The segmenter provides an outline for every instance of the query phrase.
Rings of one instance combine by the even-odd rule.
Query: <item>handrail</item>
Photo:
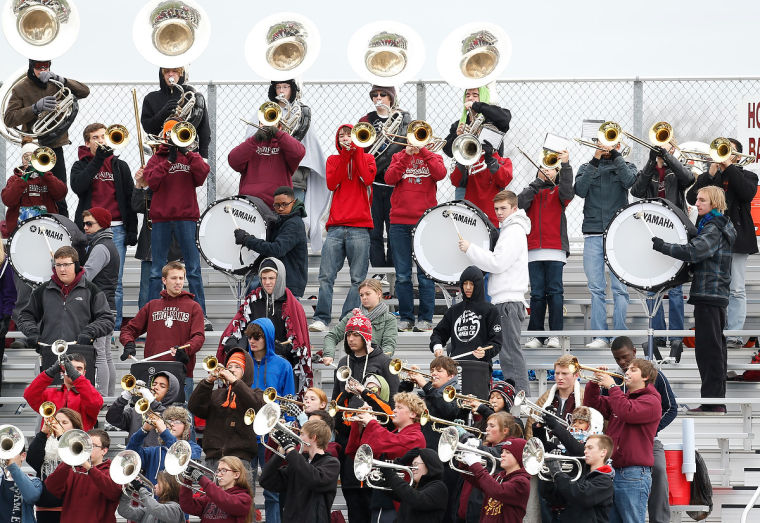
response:
[[[741,519],[741,523],[746,523],[749,515],[750,510],[753,508],[755,503],[760,495],[760,485],[755,491],[753,495],[745,507],[742,514]]]

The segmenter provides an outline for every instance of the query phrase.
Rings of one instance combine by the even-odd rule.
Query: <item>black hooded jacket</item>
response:
[[[268,97],[270,101],[277,102],[276,94],[276,85],[282,83],[286,83],[290,85],[291,89],[291,94],[288,102],[292,104],[296,104],[300,105],[301,115],[297,128],[292,131],[291,135],[298,141],[302,141],[310,126],[311,118],[311,111],[310,107],[300,102],[298,95],[300,92],[300,88],[295,80],[291,79],[286,81],[271,81],[268,93]]]
[[[399,380],[398,376],[390,373],[389,365],[391,360],[389,356],[376,346],[373,346],[373,350],[365,356],[359,357],[354,356],[352,351],[345,344],[344,338],[344,347],[347,355],[340,359],[338,363],[338,367],[346,365],[350,368],[352,377],[363,383],[366,374],[376,374],[383,377],[387,382],[389,386],[389,397],[393,397],[399,389]],[[335,378],[332,399],[336,399],[340,393],[345,390],[345,383]]]
[[[446,509],[448,494],[448,490],[443,480],[444,467],[435,450],[428,448],[414,448],[403,457],[396,460],[398,464],[410,466],[415,457],[419,455],[429,471],[422,477],[417,485],[413,487],[406,481],[400,478],[394,469],[382,468],[386,484],[392,489],[391,497],[400,503],[397,520],[398,522],[431,523],[437,523],[443,520]]]
[[[144,130],[148,133],[157,135],[162,131],[164,122],[173,110],[166,106],[169,101],[178,101],[181,95],[180,89],[174,88],[165,83],[160,67],[159,69],[159,80],[160,90],[149,93],[143,100],[142,110],[140,119]],[[208,158],[208,152],[211,136],[210,127],[205,99],[202,94],[189,85],[185,85],[186,74],[184,71],[178,82],[184,90],[195,92],[195,106],[190,116],[190,120],[196,128],[198,134],[199,148],[198,152],[204,158]]]
[[[491,349],[486,350],[484,361],[490,361],[499,353],[501,345],[501,328],[498,311],[492,304],[486,301],[484,278],[482,271],[474,266],[469,266],[462,273],[459,284],[462,293],[463,301],[454,305],[447,310],[441,320],[433,330],[430,340],[430,350],[434,351],[435,345],[439,344],[445,347],[448,341],[451,340],[451,349],[448,356],[454,356],[491,345]],[[464,295],[463,285],[464,281],[471,281],[474,285],[472,295],[469,299]],[[477,360],[472,354],[460,359]]]
[[[607,523],[609,519],[609,511],[613,504],[614,487],[613,483],[615,473],[609,465],[604,465],[598,469],[586,474],[577,481],[572,481],[566,473],[560,473],[556,475],[553,482],[540,481],[540,492],[542,496],[550,505],[565,507],[559,514],[558,521],[576,523]]]

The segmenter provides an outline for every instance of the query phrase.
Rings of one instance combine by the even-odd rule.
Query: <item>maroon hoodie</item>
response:
[[[24,172],[19,168],[14,168],[14,174],[8,180],[0,195],[6,207],[5,220],[5,228],[2,232],[5,237],[9,236],[17,227],[20,209],[22,207],[41,206],[46,208],[48,212],[53,214],[58,212],[57,206],[55,202],[64,199],[68,190],[66,184],[57,178],[49,171],[40,176],[27,181],[23,179]]]
[[[281,186],[293,187],[292,176],[298,167],[305,154],[305,147],[297,140],[283,131],[277,131],[273,139],[266,142],[256,141],[255,134],[230,151],[227,159],[231,168],[241,174],[238,194],[254,196],[262,199],[268,206],[272,207],[275,190]]]
[[[87,521],[98,522],[116,522],[115,513],[122,494],[121,486],[115,483],[111,478],[109,472],[111,460],[105,460],[101,464],[91,468],[86,473],[81,473],[81,466],[76,472],[68,465],[62,462],[45,481],[46,488],[54,495],[62,499],[61,523],[79,523]]]
[[[178,296],[172,298],[164,288],[161,292],[159,299],[152,300],[140,309],[135,317],[122,327],[119,340],[123,345],[129,342],[134,342],[136,338],[147,332],[144,355],[146,357],[162,352],[172,347],[189,343],[190,347],[185,350],[190,359],[186,366],[186,377],[193,377],[193,372],[196,361],[196,354],[201,348],[205,340],[204,323],[204,317],[201,307],[194,299],[194,295],[186,291],[182,291]],[[174,361],[174,357],[169,354],[155,359],[163,361]]]
[[[391,198],[391,205],[390,220],[392,224],[415,225],[426,210],[437,205],[437,183],[446,177],[446,168],[440,155],[432,152],[426,148],[421,148],[419,154],[409,155],[403,150],[394,154],[390,165],[385,174],[385,180],[387,184],[395,186]]]
[[[162,145],[156,154],[151,157],[144,170],[144,178],[153,192],[150,210],[150,217],[153,222],[188,221],[198,221],[200,214],[196,194],[196,187],[202,186],[210,170],[209,166],[197,152],[178,153],[176,162],[172,163],[168,162],[168,148]]]
[[[484,500],[481,509],[480,522],[510,523],[521,523],[526,513],[526,508],[530,492],[530,476],[524,468],[520,468],[514,472],[508,473],[502,470],[494,477],[479,463],[475,463],[468,468],[474,475],[464,475],[463,479],[484,492]]]
[[[226,490],[221,489],[206,476],[202,476],[198,482],[205,492],[198,497],[194,497],[192,491],[185,487],[180,488],[180,506],[184,512],[193,515],[200,516],[201,523],[245,523],[251,508],[252,500],[250,492],[242,487],[234,486]]]
[[[328,230],[332,226],[345,226],[349,227],[374,228],[370,210],[372,199],[372,184],[376,174],[375,156],[366,153],[361,149],[352,144],[349,151],[339,145],[339,137],[341,129],[345,128],[352,129],[352,125],[345,124],[339,127],[335,137],[335,144],[338,154],[329,156],[326,162],[326,179],[328,189],[334,192],[328,220],[326,226]]]

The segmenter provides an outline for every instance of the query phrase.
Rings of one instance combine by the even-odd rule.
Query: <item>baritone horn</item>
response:
[[[72,467],[79,466],[90,459],[92,448],[92,441],[89,435],[84,431],[77,429],[73,429],[64,433],[59,440],[59,445],[58,452],[60,460]]]
[[[17,456],[23,451],[25,444],[25,437],[19,428],[13,425],[5,424],[0,427],[0,469],[4,469],[7,465],[7,461]]]
[[[57,161],[57,157],[55,153],[51,148],[44,146],[37,148],[32,154],[30,161],[31,166],[37,171],[42,173],[47,172],[53,169]]]
[[[185,440],[178,440],[168,449],[165,459],[165,470],[182,483],[182,479],[192,480],[191,476],[186,472],[191,469],[196,469],[201,471],[213,482],[217,473],[207,467],[191,459],[192,453],[192,449],[189,443]],[[201,488],[194,485],[185,485],[196,493],[202,492]]]
[[[398,471],[399,474],[406,474],[409,478],[409,485],[413,486],[413,472],[417,467],[409,467],[375,459],[371,447],[367,444],[362,444],[357,451],[354,460],[354,473],[357,479],[361,482],[365,482],[371,488],[382,490],[393,490],[389,488],[379,485],[378,482],[382,481],[383,477],[381,469],[386,468]]]
[[[562,472],[569,474],[575,470],[575,475],[569,480],[575,482],[580,478],[582,471],[582,465],[579,458],[561,455],[550,454],[545,452],[544,447],[540,439],[534,437],[528,440],[524,448],[522,457],[524,469],[531,475],[537,475],[542,481],[554,481],[544,463],[548,460],[560,461]]]
[[[514,406],[520,407],[523,412],[535,421],[539,423],[545,423],[545,417],[548,416],[557,419],[560,424],[565,428],[569,428],[569,423],[564,419],[552,412],[528,400],[526,397],[525,391],[519,391],[515,397]]]
[[[132,450],[125,450],[118,453],[113,459],[109,468],[109,474],[114,483],[121,485],[123,493],[130,497],[134,497],[138,492],[133,488],[131,484],[134,480],[138,480],[141,486],[149,490],[153,496],[154,488],[152,482],[140,473],[142,465],[142,461],[139,454]]]
[[[448,427],[442,431],[437,450],[439,458],[444,463],[448,462],[451,469],[463,474],[470,475],[474,475],[471,471],[458,468],[455,464],[456,461],[462,461],[462,455],[466,452],[470,452],[476,454],[481,457],[481,462],[489,471],[490,476],[494,474],[498,465],[497,458],[492,454],[481,449],[460,443],[458,431],[455,427]]]
[[[287,426],[280,422],[281,410],[278,404],[274,403],[267,403],[256,413],[252,423],[254,432],[260,436],[268,435],[273,431],[277,430],[290,436],[299,441],[302,446],[310,446],[310,444],[304,440]],[[284,458],[285,456],[274,448],[269,446],[262,438],[261,443],[267,448],[279,456]]]

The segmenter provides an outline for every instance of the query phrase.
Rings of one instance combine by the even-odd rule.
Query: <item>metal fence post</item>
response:
[[[416,118],[420,120],[426,120],[426,86],[424,82],[420,81],[416,83],[416,96],[417,114]]]
[[[643,83],[637,76],[633,82],[633,135],[637,137],[644,137],[643,114],[644,110],[643,89]],[[645,160],[645,154],[647,149],[640,147],[633,147],[634,154],[633,157],[635,165],[642,165]]]
[[[210,171],[206,182],[207,186],[207,203],[209,204],[216,200],[217,165],[216,158],[217,132],[217,87],[213,82],[209,82],[208,87],[207,105],[208,109],[208,115],[211,132],[208,157],[208,162],[210,167]]]
[[[7,177],[6,172],[7,174],[6,165],[6,139],[0,139],[0,172]],[[0,213],[2,213],[3,219],[5,216],[5,208],[4,204],[0,199]]]

